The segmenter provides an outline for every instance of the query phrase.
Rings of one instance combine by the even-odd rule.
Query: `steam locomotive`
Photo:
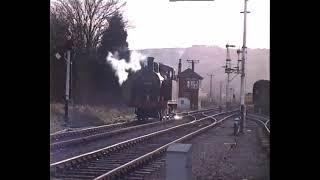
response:
[[[270,81],[266,80],[258,80],[260,81],[256,81],[253,86],[253,99],[254,111],[255,113],[259,113],[267,115],[269,115],[269,111],[270,87]]]
[[[123,85],[124,89],[125,98],[129,107],[134,107],[136,116],[137,116],[138,120],[145,120],[149,118],[157,118],[160,120],[162,120],[164,116],[174,113],[177,105],[172,99],[172,83],[175,78],[175,74],[173,68],[164,64],[155,62],[153,57],[147,57],[147,66],[143,67],[138,71],[129,76],[127,80]]]

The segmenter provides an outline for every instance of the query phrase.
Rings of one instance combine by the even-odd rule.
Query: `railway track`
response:
[[[123,179],[127,175],[148,162],[153,161],[158,159],[161,163],[161,155],[165,152],[167,147],[173,143],[179,142],[187,139],[209,128],[221,123],[224,120],[234,115],[236,111],[229,111],[231,112],[220,113],[213,115],[208,115],[203,112],[200,114],[189,115],[196,120],[189,122],[165,129],[145,135],[121,142],[95,151],[54,163],[50,165],[51,176],[56,178],[67,179],[114,179],[119,178]],[[158,166],[153,163],[148,170],[142,171],[139,173],[147,173]],[[134,175],[128,178],[134,178]]]
[[[270,119],[266,116],[262,116],[255,114],[248,113],[247,116],[248,119],[253,120],[258,122],[262,125],[263,125],[264,128],[269,135],[270,133]]]
[[[122,141],[145,135],[146,134],[161,130],[175,126],[184,123],[189,122],[201,116],[201,112],[189,112],[189,115],[187,117],[187,113],[184,113],[184,118],[178,118],[175,120],[171,120],[159,122],[159,120],[156,124],[152,124],[130,127],[103,133],[99,134],[90,135],[83,138],[79,138],[70,140],[70,141],[53,144],[51,144],[50,163],[53,163],[89,152],[108,146],[115,144]],[[217,112],[215,109],[203,110],[208,113]],[[179,115],[182,117],[182,114]]]
[[[260,139],[262,147],[265,149],[268,154],[270,154],[270,119],[266,118],[265,116],[261,116],[253,114],[248,114],[247,117],[250,120],[252,120],[260,124],[263,128],[263,132],[261,131],[262,130],[258,131],[258,136]]]
[[[53,151],[59,148],[64,148],[64,147],[80,143],[82,143],[85,141],[91,141],[96,139],[103,138],[126,132],[143,128],[146,128],[154,126],[165,123],[168,123],[168,120],[164,121],[149,122],[141,121],[135,121],[127,123],[118,123],[114,124],[95,127],[61,133],[50,135],[50,141],[51,139],[50,147],[52,151]],[[181,118],[187,117],[189,116],[191,117],[197,114],[204,112],[209,112],[215,110],[217,110],[217,108],[213,108],[211,109],[207,109],[199,111],[195,111],[180,113],[176,114]]]
[[[104,132],[118,129],[133,126],[138,125],[142,122],[132,121],[134,122],[122,123],[117,123],[100,126],[87,128],[70,131],[57,133],[53,134],[50,135],[50,140],[51,144],[62,141],[64,141],[77,138]]]
[[[253,113],[248,113],[249,115],[259,119],[263,120],[264,122],[269,120],[271,118],[268,116],[263,114]]]

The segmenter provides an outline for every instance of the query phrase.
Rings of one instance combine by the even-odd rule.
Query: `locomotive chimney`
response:
[[[149,70],[153,71],[154,69],[154,57],[148,57],[147,60],[147,65]]]
[[[181,65],[181,59],[179,59],[178,70],[178,76],[181,72],[182,63]]]

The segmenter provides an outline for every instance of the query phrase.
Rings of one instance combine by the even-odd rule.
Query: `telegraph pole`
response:
[[[71,55],[72,43],[71,34],[69,30],[69,34],[67,36],[67,41],[65,46],[67,50],[66,55],[67,55],[66,62],[67,60],[66,67],[66,81],[65,88],[66,86],[65,93],[65,114],[64,118],[65,120],[65,124],[67,127],[69,120],[69,106],[71,90],[71,64],[72,66],[71,59]]]
[[[232,95],[233,93],[232,101],[234,105],[235,103],[235,90],[236,89],[232,88]]]
[[[69,97],[70,93],[70,85],[69,87],[70,83],[70,52],[68,49],[67,53],[67,57],[66,70],[66,82],[65,87],[66,85],[65,94],[65,118],[64,116],[65,120],[66,125],[67,124],[69,120],[69,116],[68,109],[70,108],[68,108],[70,96]]]
[[[210,101],[212,101],[212,79],[214,75],[212,74],[208,74],[209,77],[210,75]]]
[[[221,107],[222,105],[222,81],[220,81],[220,94],[219,103]]]
[[[244,14],[244,22],[243,41],[242,51],[241,72],[241,78],[240,97],[240,111],[241,115],[240,128],[240,132],[243,133],[245,132],[246,116],[245,97],[245,64],[247,52],[246,41],[246,19],[247,13],[251,13],[248,11],[247,10],[247,1],[249,0],[244,0],[244,11],[242,12],[240,12]]]
[[[194,73],[194,65],[195,63],[199,63],[199,60],[187,60],[187,62],[192,64],[192,70]]]

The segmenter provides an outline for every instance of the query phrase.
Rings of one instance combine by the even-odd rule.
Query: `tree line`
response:
[[[123,7],[127,4],[118,0],[59,0],[51,2],[50,9],[50,102],[63,102],[65,92],[66,62],[63,60],[59,60],[54,56],[57,52],[62,55],[66,52],[67,35],[71,33],[72,41],[71,59],[73,63],[72,66],[72,81],[71,86],[72,90],[71,95],[73,103],[78,104],[88,104],[101,105],[122,103],[121,88],[116,77],[113,69],[106,61],[107,52],[113,52],[118,51],[119,57],[129,62],[130,56],[129,45],[127,41],[127,29],[129,25],[128,21],[123,16]]]

